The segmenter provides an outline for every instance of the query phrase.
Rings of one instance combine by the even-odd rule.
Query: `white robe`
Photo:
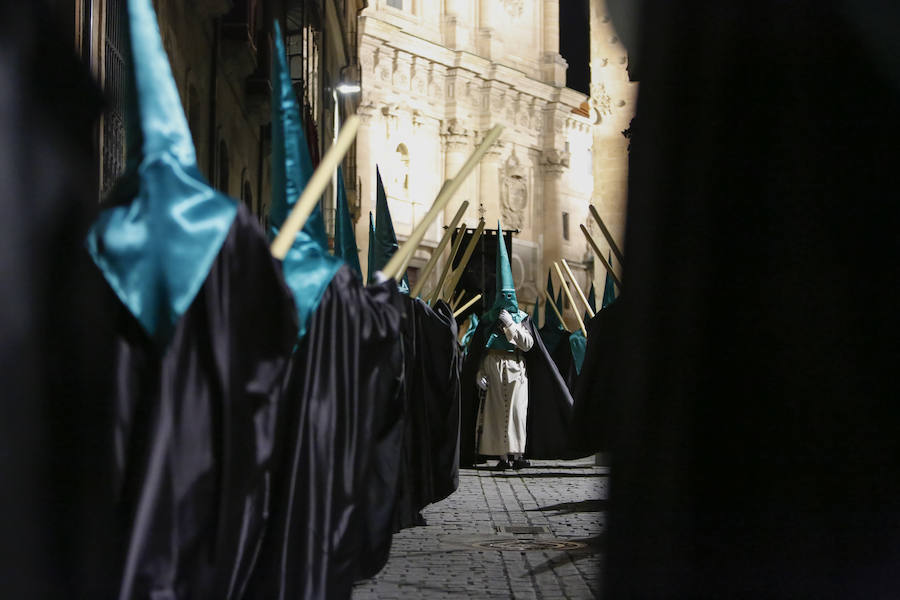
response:
[[[504,456],[508,454],[520,454],[525,452],[528,396],[528,382],[525,362],[520,351],[510,352],[486,349],[477,375],[478,379],[485,377],[488,382],[486,396],[479,412],[478,427],[478,452],[483,455],[492,456]],[[514,323],[503,331],[508,341],[522,351],[529,351],[534,343],[533,337],[523,325]]]

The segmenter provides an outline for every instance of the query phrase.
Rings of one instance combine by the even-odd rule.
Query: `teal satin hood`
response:
[[[376,165],[376,218],[374,232],[374,236],[370,238],[369,275],[370,281],[375,272],[383,269],[398,249],[398,245],[380,172]],[[409,294],[410,288],[407,276],[405,272],[398,285],[399,291],[405,294]]]
[[[577,374],[580,374],[584,361],[586,349],[586,338],[580,329],[570,335],[569,338],[570,348],[572,353]]]
[[[312,167],[300,120],[299,107],[287,67],[285,47],[277,20],[274,27],[274,52],[272,60],[273,85],[272,102],[272,181],[269,237],[274,239],[312,174]],[[327,253],[327,240],[321,220],[321,210],[318,203],[314,212],[296,237],[283,261],[283,270],[285,281],[293,293],[299,322],[298,339],[302,339],[307,330],[309,318],[318,306],[326,288],[344,261]]]
[[[519,309],[515,288],[501,225],[498,220],[498,225],[496,261],[496,291],[494,304],[484,318],[489,322],[493,323],[493,330],[486,343],[486,348],[513,352],[516,348],[506,339],[505,334],[501,331],[497,320],[501,310],[505,310],[510,313],[514,322],[519,323],[528,315]]]
[[[361,282],[362,274],[359,259],[359,252],[356,240],[352,221],[347,200],[341,166],[337,170],[337,202],[335,224],[335,230],[334,251],[335,255],[343,259],[354,272]]]
[[[89,232],[86,242],[89,253],[118,297],[155,341],[163,345],[168,342],[177,323],[194,300],[226,238],[237,211],[237,203],[213,189],[197,168],[195,150],[167,57],[162,45],[155,13],[150,0],[129,0],[127,4],[127,31],[132,57],[129,64],[126,119],[128,147],[126,169],[109,199],[112,205],[101,213]]]

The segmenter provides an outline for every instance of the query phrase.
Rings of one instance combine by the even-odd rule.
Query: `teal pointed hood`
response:
[[[342,170],[340,165],[337,170],[337,205],[336,209],[334,254],[342,258],[357,275],[361,282],[362,275],[355,235],[345,190]]]
[[[597,313],[596,300],[595,287],[592,281],[588,296],[588,304],[593,312]]]
[[[374,274],[377,270],[375,267],[375,224],[374,217],[371,211],[369,213],[369,233],[367,259],[367,285],[371,285],[374,281]]]
[[[370,261],[369,270],[373,276],[375,271],[383,270],[391,258],[399,248],[390,213],[385,191],[380,173],[376,165],[376,217],[373,254],[369,257],[371,261],[374,256],[374,263]],[[410,289],[407,276],[405,272],[399,286],[401,293],[408,294]]]
[[[86,242],[89,253],[118,297],[134,316],[151,338],[161,345],[168,343],[177,323],[194,300],[225,240],[237,212],[237,203],[210,186],[199,170],[192,138],[163,45],[151,0],[128,0],[127,7],[128,60],[126,125],[127,151],[126,169],[109,198],[111,207],[103,210],[89,231]]]
[[[472,339],[478,327],[479,319],[475,313],[471,313],[469,320],[469,324],[467,329],[460,342],[463,348],[463,353],[468,353],[468,349]]]
[[[602,303],[602,308],[605,308],[616,300],[614,280],[609,272],[607,270],[605,281]],[[609,256],[609,264],[612,265],[611,253]]]
[[[586,349],[586,338],[580,329],[578,329],[569,336],[569,342],[574,364],[576,369],[576,373],[580,375],[584,361]]]
[[[544,314],[544,324],[542,329],[550,329],[555,328],[562,329],[562,326],[555,312],[552,308],[549,300],[545,303]],[[548,270],[547,287],[547,294],[549,299],[554,298],[551,273]],[[559,301],[557,300],[556,304],[559,305]]]
[[[270,210],[271,218],[282,224],[314,172],[308,141],[303,129],[299,103],[291,81],[280,25],[276,19],[274,26],[274,53],[272,59],[272,168],[272,193],[277,189],[285,198],[277,204],[273,202]],[[321,205],[317,201],[302,230],[324,249],[328,249],[328,242]]]
[[[497,248],[496,257],[496,288],[494,304],[485,316],[489,321],[495,323],[494,330],[489,337],[486,344],[486,348],[511,351],[515,349],[507,340],[505,336],[496,325],[500,311],[506,309],[516,323],[520,323],[528,315],[519,309],[516,292],[501,225],[498,220]]]
[[[299,109],[287,68],[285,47],[277,20],[274,27],[275,42],[272,63],[273,82],[272,105],[272,177],[269,231],[270,240],[275,238],[311,175],[312,167],[300,122]],[[330,255],[326,250],[327,242],[324,238],[324,226],[316,222],[316,214],[321,222],[321,210],[318,206],[296,237],[283,261],[283,271],[286,283],[293,293],[299,321],[298,340],[306,334],[309,318],[318,305],[326,288],[342,263],[342,259]]]

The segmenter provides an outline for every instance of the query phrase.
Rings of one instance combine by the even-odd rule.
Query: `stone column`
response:
[[[560,86],[565,86],[565,75],[567,64],[559,53],[559,0],[543,0],[543,33],[542,37],[543,55],[543,77],[545,82]]]
[[[450,119],[447,126],[441,134],[443,139],[445,159],[444,180],[450,179],[456,175],[470,153],[469,136],[468,130],[462,127],[456,119]],[[459,205],[463,200],[468,199],[470,203],[470,207],[466,214],[466,221],[475,221],[477,217],[473,219],[469,215],[477,215],[477,203],[475,197],[470,197],[465,193],[468,186],[464,185],[454,196],[454,200],[444,209],[444,223],[448,223],[453,217],[458,209]],[[440,189],[435,190],[435,196]]]
[[[496,0],[479,0],[479,28],[477,32],[477,46],[479,55],[487,59],[496,60],[502,56],[502,43],[501,36],[494,18],[493,12],[497,3]]]
[[[503,142],[498,141],[486,152],[479,165],[479,177],[478,204],[483,205],[486,228],[495,228],[497,221],[501,216],[500,181],[500,158],[504,148]]]
[[[564,258],[562,222],[562,200],[561,196],[563,176],[568,165],[568,156],[563,152],[553,149],[543,151],[541,159],[543,182],[542,204],[543,208],[543,238],[541,264],[543,277],[553,266],[553,262]],[[558,282],[554,272],[553,276],[556,286]]]

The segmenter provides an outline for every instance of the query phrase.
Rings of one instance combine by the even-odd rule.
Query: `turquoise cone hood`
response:
[[[375,263],[375,224],[374,217],[371,211],[369,213],[369,233],[367,259],[367,285],[374,283],[374,274],[377,270]]]
[[[570,349],[572,354],[577,374],[580,374],[584,361],[586,349],[586,338],[579,328],[569,336]]]
[[[548,301],[545,303],[544,316],[544,323],[543,328],[557,328],[561,330],[563,329],[558,317],[550,305],[550,299],[554,298],[551,273],[548,271],[547,286]],[[558,295],[555,303],[561,314],[561,297]]]
[[[369,247],[374,251],[370,255],[369,272],[371,278],[376,271],[383,270],[391,258],[399,249],[380,172],[376,165],[376,219],[374,233],[374,244]],[[407,275],[405,273],[399,285],[400,293],[409,294],[410,289]]]
[[[276,21],[274,29],[275,40],[272,64],[273,83],[272,102],[272,181],[269,237],[274,239],[312,174],[312,165],[300,121],[299,107],[286,64],[286,53],[279,25]],[[309,318],[318,305],[326,288],[342,264],[342,259],[329,255],[319,205],[296,237],[283,261],[284,279],[293,293],[299,323],[298,340],[306,334]]]
[[[495,301],[485,318],[496,324],[500,311],[506,309],[516,323],[520,323],[528,315],[519,310],[515,287],[502,230],[499,220],[497,241],[498,245],[496,256],[496,288]],[[503,333],[499,331],[499,327],[495,325],[494,330],[489,337],[485,348],[511,351],[516,350],[508,341]]]
[[[126,168],[109,199],[113,205],[101,213],[89,232],[86,242],[89,253],[118,297],[155,341],[162,345],[168,342],[177,323],[194,300],[225,240],[237,212],[237,203],[212,188],[198,169],[194,145],[160,35],[155,13],[150,0],[128,0],[126,35],[130,44],[126,121],[128,146]]]
[[[270,220],[275,219],[279,224],[283,222],[314,172],[308,141],[302,126],[300,108],[292,83],[286,60],[286,52],[279,22],[274,21],[274,54],[272,60],[272,126],[273,148],[272,189],[277,189],[285,195],[285,201],[270,207]],[[328,249],[328,241],[321,207],[318,201],[303,227],[303,231],[323,248]],[[277,134],[281,142],[277,145],[273,145]]]
[[[341,257],[362,281],[362,275],[353,225],[348,205],[341,166],[337,170],[337,201],[335,225],[335,241],[334,246],[335,256]]]
[[[614,280],[609,272],[607,272],[605,280],[603,297],[602,300],[602,308],[605,308],[616,300]],[[609,264],[612,264],[611,254],[609,254]]]

